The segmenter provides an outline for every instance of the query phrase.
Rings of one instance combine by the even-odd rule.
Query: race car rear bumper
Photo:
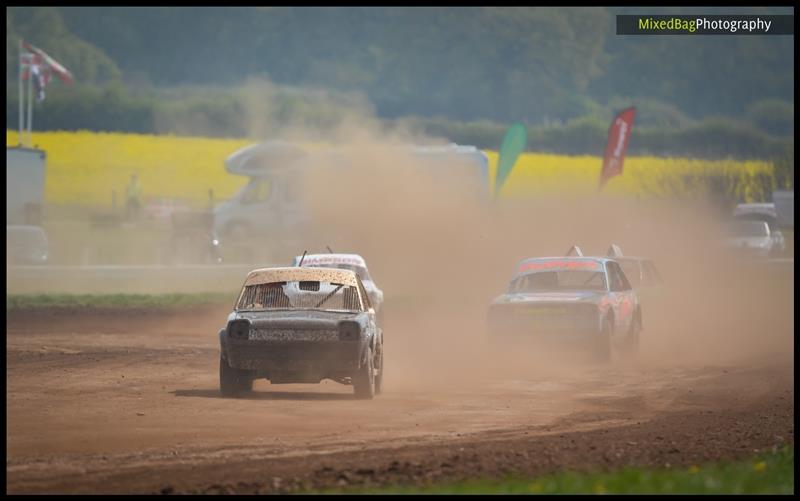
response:
[[[592,343],[598,338],[600,333],[598,329],[526,329],[522,328],[516,329],[507,329],[491,330],[489,333],[489,337],[492,342],[535,342],[545,344],[583,344]]]
[[[339,379],[352,376],[359,367],[359,356],[361,352],[361,342],[357,340],[351,341],[274,341],[235,339],[223,334],[220,339],[223,356],[233,368],[254,371],[257,377],[269,379],[273,383],[317,383],[326,378]]]
[[[593,339],[600,333],[601,327],[597,310],[592,308],[588,308],[569,310],[564,314],[542,314],[534,308],[516,307],[496,307],[490,309],[487,320],[490,338],[535,338],[545,340],[551,339],[555,341],[565,342],[571,340],[578,342],[582,340]]]

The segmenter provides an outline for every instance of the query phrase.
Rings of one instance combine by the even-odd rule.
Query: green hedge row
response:
[[[759,159],[787,158],[793,154],[793,138],[779,138],[764,133],[749,125],[727,118],[712,118],[680,128],[634,127],[627,152],[632,155],[681,156],[710,159],[715,158]],[[586,117],[558,126],[528,128],[528,150],[559,154],[579,155],[584,154],[601,155],[605,147],[608,131],[608,123],[592,118]],[[475,145],[481,148],[497,149],[508,126],[485,121],[464,123],[451,122],[439,119],[414,119],[409,121],[415,127],[429,134],[446,137],[454,142]]]
[[[294,90],[273,92],[269,106],[263,108],[264,117],[254,117],[247,95],[237,90],[225,90],[133,95],[120,85],[102,88],[87,86],[62,86],[35,109],[34,130],[81,130],[144,133],[167,133],[216,137],[245,137],[253,135],[253,122],[272,124],[268,132],[279,130],[281,124],[299,125],[320,132],[335,128],[349,117],[360,102]],[[749,123],[719,116],[675,127],[659,126],[634,126],[628,154],[706,158],[767,159],[793,157],[793,137],[771,135]],[[563,124],[528,127],[528,149],[532,151],[577,155],[583,154],[600,155],[605,147],[609,119],[587,116]],[[488,121],[458,122],[443,119],[414,117],[383,122],[387,128],[403,124],[415,131],[486,149],[498,149],[508,125]],[[7,93],[7,128],[17,128],[17,94],[10,89]]]

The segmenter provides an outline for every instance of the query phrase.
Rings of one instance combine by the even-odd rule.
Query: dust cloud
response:
[[[570,363],[572,357],[511,346],[499,347],[489,342],[485,316],[490,300],[505,291],[517,261],[528,257],[564,255],[572,244],[579,245],[586,255],[604,255],[611,243],[618,244],[626,255],[654,258],[666,283],[662,290],[644,301],[641,355],[631,363],[646,366],[712,365],[792,353],[792,275],[733,260],[721,249],[718,216],[712,205],[701,200],[646,200],[602,194],[587,197],[560,193],[534,199],[493,199],[486,193],[477,193],[470,177],[454,175],[459,166],[425,166],[397,148],[395,142],[375,140],[368,144],[347,144],[349,161],[346,167],[316,169],[308,175],[304,192],[315,222],[308,242],[318,245],[309,251],[324,251],[323,240],[338,252],[357,252],[364,256],[386,296],[386,345],[393,368],[405,384],[448,385],[493,377],[581,371],[587,367]]]
[[[250,81],[245,90],[250,137],[255,141],[275,139],[302,142],[326,142],[341,160],[332,163],[322,154],[304,174],[300,196],[311,217],[311,227],[291,229],[292,237],[301,236],[299,248],[286,250],[285,263],[304,250],[321,253],[327,244],[337,252],[356,252],[366,258],[373,276],[385,295],[387,374],[399,384],[446,384],[532,370],[573,371],[564,357],[509,347],[505,350],[489,344],[485,317],[491,300],[505,291],[517,261],[529,257],[562,255],[575,243],[588,255],[602,255],[613,242],[627,255],[653,257],[665,281],[665,287],[643,306],[642,355],[633,363],[657,365],[727,363],[738,359],[793,353],[793,278],[790,271],[768,271],[728,259],[720,248],[717,216],[711,205],[701,200],[633,199],[602,193],[587,197],[562,192],[530,199],[491,198],[484,183],[466,174],[462,165],[427,165],[408,151],[408,144],[445,144],[441,138],[430,138],[402,128],[387,130],[375,117],[371,106],[358,96],[341,97],[319,91],[313,100],[337,112],[329,124],[310,123],[300,115],[281,119],[275,89],[267,80]],[[273,244],[291,236],[276,234],[269,239]],[[253,268],[265,263],[252,260]]]

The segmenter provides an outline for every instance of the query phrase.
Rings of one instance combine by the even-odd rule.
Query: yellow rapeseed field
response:
[[[731,186],[737,197],[747,201],[756,201],[767,195],[764,184],[774,184],[774,169],[772,163],[765,161],[705,160],[685,158],[667,158],[647,156],[630,156],[625,159],[623,173],[609,180],[603,190],[612,193],[625,193],[648,197],[689,196],[700,194],[706,187],[710,177],[716,177],[718,182]],[[520,156],[500,194],[505,197],[514,197],[540,193],[552,193],[562,191],[585,193],[597,191],[602,158],[594,156],[574,156],[532,153],[527,153]],[[495,179],[497,152],[487,151],[490,161],[490,180]]]
[[[32,143],[47,152],[47,168],[45,186],[45,201],[52,203],[97,206],[111,206],[112,191],[116,191],[118,204],[123,202],[125,188],[132,173],[138,174],[144,199],[163,197],[183,200],[199,208],[208,202],[208,190],[213,188],[215,200],[228,198],[246,182],[246,178],[228,174],[223,167],[223,160],[234,151],[251,143],[245,140],[147,135],[81,131],[77,132],[34,132]],[[7,131],[7,146],[18,144],[17,131]]]
[[[122,202],[125,187],[132,173],[139,174],[144,198],[177,198],[199,208],[208,203],[208,190],[212,188],[217,201],[231,196],[246,182],[246,178],[228,174],[223,167],[224,159],[238,149],[250,144],[250,140],[148,135],[81,131],[77,132],[36,132],[33,136],[33,143],[47,152],[46,202],[90,206],[110,206],[114,190],[118,203]],[[645,196],[691,196],[704,187],[711,176],[730,187],[740,199],[751,201],[763,197],[773,177],[773,165],[765,161],[706,160],[631,156],[625,160],[623,174],[610,180],[604,191]],[[501,193],[502,197],[514,197],[532,194],[565,191],[581,193],[596,192],[601,162],[601,157],[527,153],[520,156]],[[494,179],[498,152],[487,151],[490,161],[490,179]],[[18,141],[16,131],[7,130],[7,145],[16,145]]]

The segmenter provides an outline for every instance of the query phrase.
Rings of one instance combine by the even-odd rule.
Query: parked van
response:
[[[271,141],[246,147],[232,154],[225,162],[225,168],[230,174],[248,176],[250,181],[232,198],[214,208],[214,231],[222,237],[237,240],[247,236],[262,236],[272,234],[303,225],[309,222],[310,215],[302,203],[300,195],[302,172],[308,168],[312,159],[325,158],[331,165],[347,161],[347,157],[333,149],[322,156],[314,156],[303,146],[281,141]],[[482,194],[488,195],[488,158],[485,153],[473,146],[451,144],[444,146],[409,146],[409,151],[422,162],[429,164],[434,168],[438,165],[461,170],[482,190]]]

